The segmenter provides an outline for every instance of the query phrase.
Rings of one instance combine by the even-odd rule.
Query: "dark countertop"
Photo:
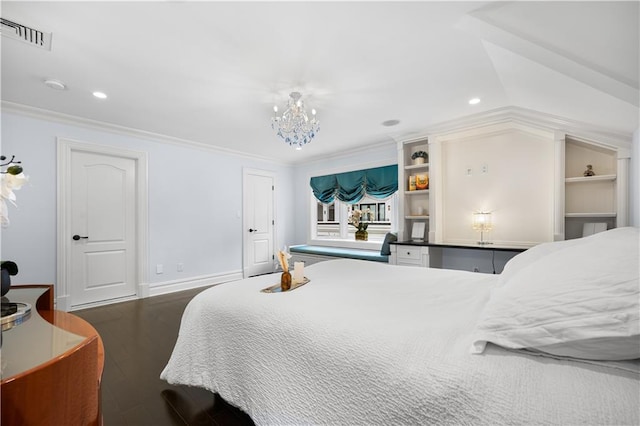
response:
[[[500,245],[492,244],[478,245],[471,245],[439,243],[431,243],[424,241],[415,241],[409,240],[407,241],[398,241],[392,242],[389,244],[400,245],[423,246],[438,248],[472,249],[502,251],[519,252],[523,252],[528,249],[524,247],[512,247]]]

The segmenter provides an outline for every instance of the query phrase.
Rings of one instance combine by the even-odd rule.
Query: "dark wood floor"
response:
[[[151,425],[155,426],[170,425],[236,425],[245,426],[254,424],[248,416],[236,408],[229,405],[217,395],[202,389],[170,385],[159,378],[161,372],[169,358],[177,337],[181,317],[187,303],[204,288],[72,312],[91,323],[102,337],[105,348],[105,366],[102,384],[102,401],[104,426]]]

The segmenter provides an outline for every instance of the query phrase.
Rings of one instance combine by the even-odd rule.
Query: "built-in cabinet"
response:
[[[497,112],[491,112],[435,127],[422,137],[398,142],[399,206],[398,240],[389,259],[391,263],[419,266],[438,265],[433,253],[427,247],[435,245],[476,246],[479,236],[472,226],[472,214],[477,211],[491,212],[493,226],[487,236],[493,247],[520,248],[524,249],[540,243],[582,237],[584,228],[593,228],[593,223],[606,224],[606,230],[629,225],[629,172],[631,135],[587,127],[583,124],[524,109],[514,108]],[[417,223],[424,223],[424,248],[412,239],[412,230]],[[413,188],[411,176],[428,175],[429,185],[426,189]],[[417,164],[411,156],[418,151],[427,151],[430,160]],[[593,173],[584,176],[589,164]]]
[[[419,157],[412,159],[413,155],[419,152],[429,153],[428,141],[424,138],[399,143],[399,149],[398,160],[400,198],[399,207],[399,219],[398,241],[411,240],[414,224],[424,224],[424,231],[420,234],[424,240],[428,240],[430,215],[430,187],[429,182],[430,158]],[[426,179],[426,188],[422,188]]]

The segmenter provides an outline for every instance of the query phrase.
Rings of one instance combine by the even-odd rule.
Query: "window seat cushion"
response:
[[[384,255],[381,255],[379,251],[370,250],[335,247],[304,245],[298,245],[294,246],[290,246],[288,250],[292,253],[299,253],[304,254],[326,256],[330,257],[358,259],[371,261],[384,262],[384,263],[388,262],[388,256]]]

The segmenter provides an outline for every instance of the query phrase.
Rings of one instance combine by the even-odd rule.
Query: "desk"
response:
[[[1,422],[7,425],[27,425],[36,424],[59,425],[101,425],[100,400],[100,384],[104,363],[104,349],[101,338],[91,325],[75,315],[53,309],[53,286],[49,285],[14,286],[5,296],[13,302],[29,303],[32,307],[30,319],[3,332],[0,392],[2,409]]]

